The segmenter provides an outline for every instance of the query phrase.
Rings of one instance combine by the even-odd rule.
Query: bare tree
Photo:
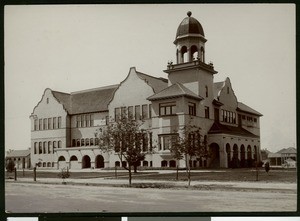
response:
[[[113,153],[117,154],[123,167],[129,172],[129,186],[131,186],[132,174],[132,166],[136,170],[137,167],[145,158],[146,153],[152,150],[148,150],[148,146],[147,131],[142,129],[141,130],[142,121],[137,121],[130,115],[122,114],[118,119],[113,122],[109,122],[106,128],[101,128],[98,133],[99,139],[99,146],[100,150],[104,152]],[[122,164],[123,160],[127,162],[127,166]]]
[[[186,169],[188,180],[188,186],[190,186],[191,182],[191,167],[190,163],[192,159],[207,158],[208,158],[209,154],[208,153],[206,137],[207,136],[203,137],[200,132],[202,128],[195,126],[190,125],[192,124],[188,124],[179,129],[178,132],[179,136],[174,141],[170,149],[171,152],[176,159],[185,159]]]

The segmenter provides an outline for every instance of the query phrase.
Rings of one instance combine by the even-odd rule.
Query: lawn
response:
[[[197,181],[256,181],[256,171],[253,169],[246,169],[219,169],[211,170],[205,169],[192,171],[191,179]],[[275,182],[284,182],[295,183],[297,180],[297,173],[295,169],[277,169],[271,170],[267,174],[262,167],[261,169],[260,167],[258,179],[262,181]],[[170,171],[169,169],[168,173],[151,172],[145,171],[140,171],[136,174],[133,174],[133,180],[151,180],[172,181],[176,180],[176,171]],[[87,172],[71,172],[70,178],[74,179],[105,178],[115,178],[115,171],[103,171],[99,171]],[[37,178],[58,178],[59,171],[37,171]],[[17,174],[18,177],[23,178],[21,177],[33,178],[33,171],[25,171],[24,176],[22,171],[18,171]],[[117,174],[119,179],[128,179],[128,172],[124,170],[120,170]],[[187,178],[185,171],[180,170],[179,175],[179,180],[185,181]],[[9,177],[13,178],[15,174],[11,173],[10,174],[6,174],[6,178]]]

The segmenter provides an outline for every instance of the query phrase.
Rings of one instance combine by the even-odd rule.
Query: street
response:
[[[15,213],[45,212],[49,213],[66,212],[212,212],[235,211],[249,212],[256,211],[296,211],[296,206],[297,196],[296,192],[272,191],[263,190],[259,191],[225,190],[205,190],[177,189],[129,188],[96,186],[74,185],[46,184],[18,183],[6,183],[6,196],[5,200],[6,204],[6,210]]]

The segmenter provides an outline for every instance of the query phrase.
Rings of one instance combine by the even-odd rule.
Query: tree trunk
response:
[[[17,178],[17,170],[18,169],[14,168],[14,179],[16,182]]]
[[[34,167],[34,181],[36,181],[36,167]]]
[[[191,170],[189,166],[188,173],[188,186],[190,186],[191,182]]]
[[[177,182],[179,178],[179,170],[178,172],[179,168],[177,164],[176,169],[176,178]]]
[[[129,187],[131,187],[131,186],[132,182],[131,184],[132,177],[131,170],[131,166],[130,164],[128,170],[129,168]]]
[[[137,166],[136,162],[133,166],[134,168],[134,173],[137,173]]]

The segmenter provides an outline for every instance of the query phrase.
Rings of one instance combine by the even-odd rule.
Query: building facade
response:
[[[29,149],[25,150],[13,150],[7,154],[5,158],[7,163],[9,160],[13,160],[15,165],[15,168],[18,169],[27,169],[31,168],[31,150]]]
[[[40,101],[33,110],[30,116],[31,122],[31,157],[33,163],[41,162],[43,167],[56,169],[66,167],[72,169],[113,167],[123,165],[127,162],[120,162],[118,156],[113,153],[102,153],[99,148],[99,141],[95,134],[100,128],[104,129],[107,125],[115,120],[117,116],[125,112],[130,113],[138,120],[142,120],[142,128],[147,131],[148,141],[144,148],[147,156],[140,166],[149,167],[184,167],[184,160],[178,161],[173,159],[169,149],[172,144],[172,137],[179,135],[173,132],[185,125],[192,124],[201,128],[201,132],[207,139],[210,155],[209,159],[194,159],[189,163],[193,167],[220,167],[224,168],[232,166],[234,162],[238,162],[239,167],[251,166],[252,162],[261,160],[260,147],[260,120],[261,114],[238,100],[231,85],[230,79],[226,78],[223,82],[214,82],[214,76],[217,72],[212,63],[205,63],[205,47],[206,39],[201,25],[188,11],[188,16],[181,22],[177,30],[175,41],[177,60],[176,64],[169,63],[166,69],[167,78],[158,78],[137,71],[134,67],[130,68],[127,77],[119,84],[79,92],[65,93],[46,89]],[[146,152],[155,146],[155,151],[151,153]]]

